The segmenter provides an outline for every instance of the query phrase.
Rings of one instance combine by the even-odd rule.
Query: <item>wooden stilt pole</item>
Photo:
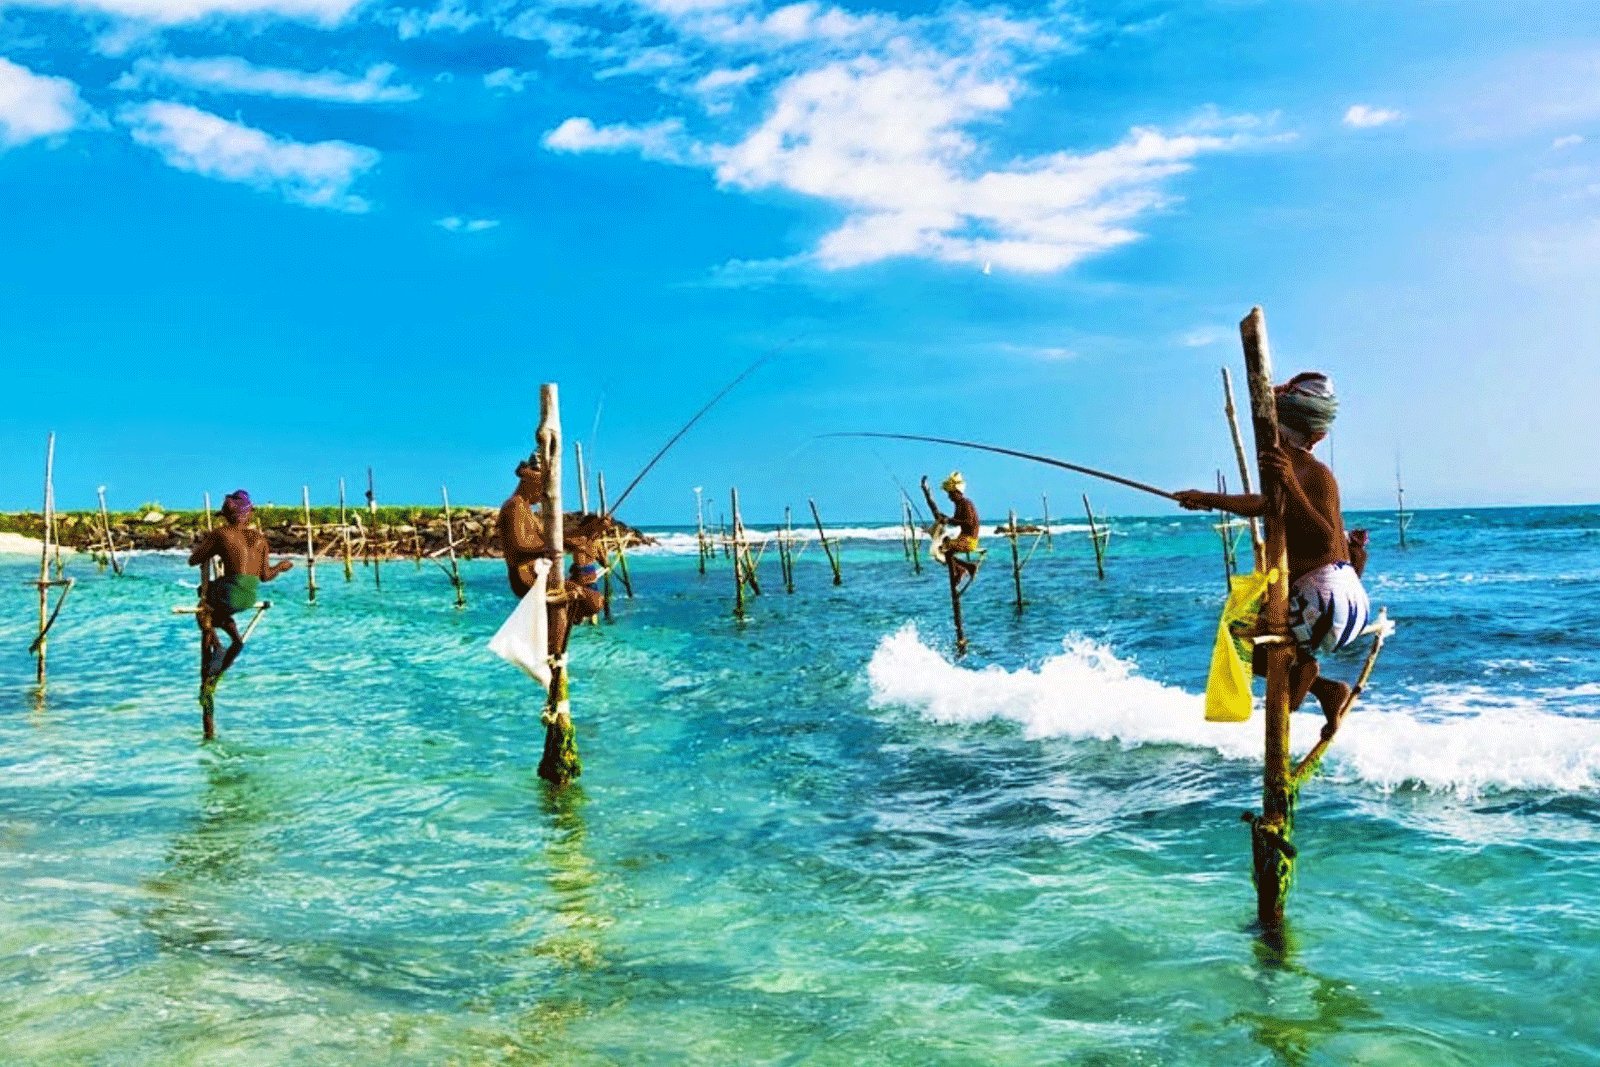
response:
[[[373,471],[370,466],[367,470],[367,483],[366,498],[371,528],[368,534],[368,562],[373,568],[375,587],[381,590],[381,561],[378,550],[377,539],[378,533],[377,510],[374,485]]]
[[[459,571],[458,557],[455,548],[452,514],[446,486],[441,485],[442,504],[449,561],[449,576],[454,591],[455,605],[458,609],[465,607],[464,584]]]
[[[842,586],[842,575],[840,559],[827,535],[814,500],[808,500],[809,504],[819,536],[820,542],[832,569],[834,586]]]
[[[1249,494],[1253,492],[1251,469],[1244,447],[1235,404],[1230,370],[1224,366],[1221,370],[1224,394],[1224,411],[1228,423],[1240,476],[1241,493]],[[1260,521],[1252,516],[1248,521],[1255,570],[1262,570],[1264,549]]]
[[[1405,509],[1404,498],[1404,491],[1399,462],[1397,458],[1396,465],[1397,511],[1397,521],[1399,540],[1399,547],[1403,550],[1407,550],[1407,528],[1409,521],[1409,517]]]
[[[793,594],[795,590],[794,579],[794,536],[791,507],[786,506],[784,516],[784,526],[780,543],[781,551],[780,558],[783,564],[783,577],[786,593]]]
[[[902,495],[903,520],[906,527],[912,565],[914,574],[920,575],[922,571],[920,559],[920,535],[909,500]]]
[[[1291,842],[1293,803],[1290,787],[1289,723],[1290,676],[1295,654],[1288,628],[1288,558],[1283,515],[1284,489],[1268,468],[1259,468],[1260,481],[1267,504],[1265,565],[1277,575],[1268,588],[1260,617],[1258,641],[1264,641],[1267,673],[1265,708],[1265,739],[1262,814],[1245,814],[1252,828],[1252,851],[1259,919],[1265,930],[1276,931],[1283,922],[1285,902],[1291,883],[1296,852]],[[1256,306],[1240,324],[1257,452],[1278,446],[1279,437],[1270,353],[1264,313]]]
[[[98,486],[97,491],[99,503],[99,511],[102,524],[102,530],[106,545],[108,559],[113,573],[118,576],[123,575],[123,566],[118,556],[109,520],[109,516],[105,496],[105,486]]]
[[[1224,513],[1222,520],[1217,528],[1221,540],[1225,573],[1225,589],[1231,589],[1231,579],[1237,572],[1237,562],[1233,532],[1236,525],[1230,515]],[[1217,492],[1221,495],[1227,495],[1227,481],[1222,472],[1217,470]]]
[[[741,622],[746,618],[745,574],[741,538],[741,523],[737,487],[730,489],[730,506],[732,517],[733,539],[732,552],[733,570],[735,581],[735,598],[734,617]]]
[[[958,659],[968,651],[968,642],[964,630],[959,579],[962,572],[957,560],[955,552],[951,551],[946,554],[945,564],[948,574],[950,596],[955,636],[955,654]]]
[[[1014,607],[1016,614],[1020,616],[1023,612],[1024,601],[1021,576],[1022,564],[1019,549],[1019,532],[1015,509],[1011,509],[1008,514],[1008,524],[1006,535],[1010,545],[1015,595]]]
[[[317,586],[315,578],[315,567],[316,555],[313,529],[309,501],[309,485],[302,485],[303,516],[306,528],[306,568],[308,603],[314,604],[316,600]]]
[[[206,532],[211,532],[213,528],[213,511],[209,492],[203,493],[204,507],[204,515]]]
[[[1102,531],[1098,525],[1087,496],[1085,493],[1082,498],[1090,528],[1090,534],[1093,546],[1098,577],[1101,581],[1105,579],[1104,559],[1105,551],[1105,542],[1109,535],[1109,531]]]
[[[1053,536],[1047,494],[1042,494],[1042,518],[1046,547],[1048,551],[1053,552]]]
[[[546,705],[542,720],[546,726],[546,738],[538,775],[559,788],[580,775],[582,768],[578,753],[570,707],[567,654],[570,641],[569,610],[564,600],[549,606],[551,640],[560,644],[551,648],[552,676]],[[555,559],[552,580],[555,589],[565,591],[565,553],[561,470],[562,446],[557,385],[548,383],[541,386],[541,419],[537,437],[542,466],[546,474],[546,484],[541,508],[546,542]]]
[[[702,493],[702,487],[696,486],[694,490],[696,505],[697,533],[698,567],[699,574],[703,577],[706,572],[706,566],[709,550],[705,528]]]
[[[619,567],[619,576],[623,585],[625,596],[629,599],[633,598],[633,590],[627,557],[626,546],[620,535],[616,540],[617,559]],[[605,481],[603,471],[597,471],[597,485],[599,496],[600,509],[602,514],[608,514]]]
[[[903,496],[900,501],[902,505],[902,512],[900,526],[900,532],[902,544],[903,554],[907,562],[911,562],[912,554],[912,546],[913,534],[905,516],[907,510]]]
[[[36,658],[36,684],[41,694],[45,690],[47,679],[48,630],[49,626],[50,552],[54,529],[53,466],[55,447],[55,433],[48,434],[42,509],[41,557],[37,584],[38,602],[38,629],[34,647]]]
[[[580,511],[585,514],[589,514],[589,507],[588,486],[582,444],[578,441],[574,441],[574,447],[576,472],[579,490]],[[605,509],[602,502],[602,513]]]
[[[339,505],[344,577],[347,582],[353,579],[352,547],[349,529],[349,521],[347,512],[345,479],[341,477],[339,481]]]

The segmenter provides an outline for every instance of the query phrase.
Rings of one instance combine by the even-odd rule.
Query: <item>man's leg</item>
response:
[[[1291,673],[1291,710],[1298,710],[1308,693],[1318,699],[1326,720],[1324,735],[1330,735],[1338,728],[1340,718],[1351,691],[1349,686],[1341,682],[1320,676],[1318,661],[1303,651],[1297,652],[1297,658]]]
[[[223,630],[229,637],[230,645],[218,660],[216,653],[220,650],[221,641],[216,641],[210,660],[210,676],[213,682],[220,680],[242,651],[243,641],[233,615],[221,615],[214,618],[214,626]]]

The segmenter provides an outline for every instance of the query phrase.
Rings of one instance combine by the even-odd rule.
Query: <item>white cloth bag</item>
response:
[[[532,587],[487,644],[491,652],[521,669],[547,691],[551,681],[548,646],[549,640],[546,601],[547,578],[552,561],[540,559],[534,562],[536,576]]]

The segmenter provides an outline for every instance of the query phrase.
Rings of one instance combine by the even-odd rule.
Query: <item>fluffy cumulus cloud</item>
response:
[[[358,104],[412,101],[420,95],[416,88],[391,82],[396,68],[390,64],[371,65],[360,78],[330,70],[314,72],[259,66],[238,57],[184,58],[168,56],[140,59],[116,84],[119,89],[136,89],[152,84],[173,83],[204,91]]]
[[[1113,145],[1021,155],[1001,150],[996,137],[1039,64],[1071,47],[1072,24],[1062,19],[1021,19],[963,8],[921,18],[854,12],[808,0],[768,10],[753,0],[633,0],[655,15],[679,48],[694,44],[703,64],[680,79],[662,78],[657,87],[713,119],[705,133],[693,132],[686,120],[600,124],[585,116],[571,117],[545,135],[546,147],[565,152],[637,152],[649,159],[708,167],[721,187],[741,191],[780,191],[827,203],[843,216],[804,259],[828,269],[843,269],[899,257],[1027,272],[1054,272],[1141,237],[1140,222],[1174,201],[1169,183],[1204,155],[1264,141],[1266,125],[1248,117],[1225,119],[1207,112],[1169,129],[1135,127]],[[755,95],[742,113],[720,98],[736,88]],[[583,53],[582,38],[569,51]]]
[[[1398,121],[1402,116],[1400,111],[1362,104],[1350,105],[1344,114],[1342,121],[1345,126],[1356,129],[1368,129],[1380,127]]]
[[[349,212],[365,212],[370,204],[350,191],[356,179],[379,161],[379,153],[370,148],[338,141],[303,143],[279,138],[262,131],[180,103],[158,101],[124,108],[119,116],[135,141],[156,151],[172,167],[223,181],[236,182],[275,193],[294,203]]]
[[[172,25],[196,21],[213,16],[231,17],[272,16],[330,25],[343,21],[364,0],[13,0],[16,6],[67,10],[108,15],[163,25]]]
[[[61,135],[75,128],[88,113],[75,84],[64,78],[41,75],[0,57],[0,150],[38,139]]]

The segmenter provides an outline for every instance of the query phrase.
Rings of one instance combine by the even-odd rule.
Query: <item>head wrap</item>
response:
[[[941,489],[947,492],[963,492],[966,484],[963,475],[958,471],[952,471],[950,475],[941,482]]]
[[[1331,428],[1338,410],[1338,402],[1331,381],[1326,375],[1316,372],[1306,372],[1296,376],[1275,389],[1277,415],[1281,425],[1302,435],[1309,436],[1327,433]]]
[[[253,510],[253,504],[247,491],[240,489],[225,496],[223,502],[223,510],[229,511],[241,521],[247,521]]]

